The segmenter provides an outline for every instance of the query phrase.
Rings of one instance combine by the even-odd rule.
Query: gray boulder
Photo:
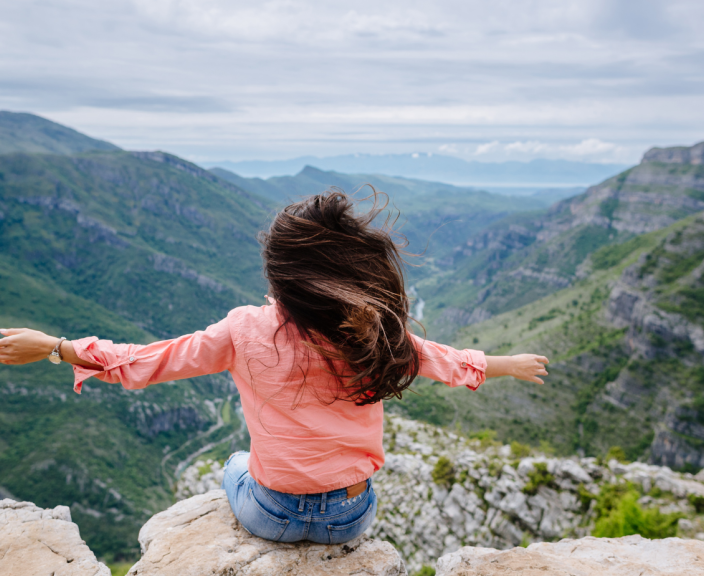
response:
[[[78,526],[72,522],[69,507],[59,506],[53,509],[42,509],[29,502],[19,502],[9,499],[0,500],[0,575],[14,576],[110,576],[110,570],[96,559],[94,554],[80,537]]]
[[[620,538],[600,538],[588,537],[577,540],[565,539],[555,543],[536,543],[524,548],[517,548],[501,551],[490,548],[464,547],[454,553],[443,556],[438,560],[436,576],[530,576],[534,575],[591,576],[704,576],[704,542],[674,538],[659,540],[648,540],[636,535]]]

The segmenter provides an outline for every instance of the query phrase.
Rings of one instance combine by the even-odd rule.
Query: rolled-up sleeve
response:
[[[460,350],[412,335],[411,336],[420,355],[420,368],[419,375],[441,382],[452,387],[466,386],[474,391],[485,381],[487,364],[485,354],[481,351],[466,349]]]
[[[228,318],[210,326],[204,331],[200,331],[171,340],[161,341],[146,345],[126,344],[116,344],[111,341],[90,337],[72,341],[75,352],[80,359],[103,366],[102,371],[74,365],[74,391],[80,394],[83,381],[90,377],[95,377],[107,383],[121,383],[126,389],[140,389],[156,383],[222,372],[232,367],[235,360],[235,350],[230,331]]]

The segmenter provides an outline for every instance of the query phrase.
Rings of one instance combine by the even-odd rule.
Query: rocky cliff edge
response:
[[[110,570],[96,559],[94,554],[80,537],[78,526],[72,522],[69,507],[59,506],[53,509],[42,509],[31,503],[5,499],[0,501],[0,576],[110,576]]]
[[[213,490],[180,502],[151,518],[140,531],[139,539],[143,556],[130,570],[127,576],[270,576],[284,574],[291,576],[311,576],[364,574],[368,576],[406,576],[407,572],[402,559],[390,543],[363,536],[346,544],[330,546],[309,543],[285,544],[262,540],[247,533],[232,515],[224,490]],[[565,576],[704,576],[704,542],[675,538],[648,540],[635,535],[617,539],[599,538],[565,539],[555,543],[544,542],[502,551],[491,548],[468,546],[441,557],[437,563],[437,576],[530,576],[547,574]],[[71,520],[68,508],[42,509],[31,503],[0,500],[0,574],[30,576],[110,576],[110,570],[97,559],[80,538],[78,528]]]

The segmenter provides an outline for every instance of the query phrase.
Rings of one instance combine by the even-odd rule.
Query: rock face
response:
[[[585,494],[597,495],[604,485],[629,482],[640,487],[644,495],[639,502],[643,508],[659,508],[663,513],[678,512],[685,516],[680,522],[680,536],[704,538],[704,520],[691,504],[691,498],[704,497],[704,484],[690,474],[678,474],[668,468],[637,462],[625,465],[613,460],[606,465],[598,465],[595,458],[553,458],[540,455],[516,459],[509,446],[484,446],[433,426],[390,416],[385,427],[386,464],[373,478],[379,502],[376,520],[370,529],[370,536],[393,541],[406,561],[409,571],[414,572],[465,545],[504,549],[528,543],[565,537],[581,538],[590,534],[595,522],[594,502],[584,498]],[[438,478],[436,465],[441,457],[447,458],[453,468],[444,481]],[[536,481],[535,472],[540,465],[550,476]]]
[[[110,570],[103,564],[97,561],[96,557],[80,537],[78,526],[72,522],[69,507],[59,506],[53,509],[42,509],[31,503],[5,499],[0,502],[0,574],[11,576],[110,576]]]
[[[454,553],[446,555],[438,561],[436,576],[510,576],[514,574],[522,576],[649,576],[704,576],[704,542],[674,538],[659,540],[648,540],[636,535],[615,539],[599,539],[591,537],[575,540],[566,539],[556,543],[531,544],[527,549],[519,548],[503,551],[487,548],[466,547]]]
[[[371,537],[394,542],[411,573],[417,572],[424,565],[433,565],[439,557],[469,545],[494,549],[509,549],[515,546],[566,537],[581,538],[590,534],[595,522],[594,500],[588,500],[598,494],[604,485],[630,482],[639,488],[643,495],[638,503],[645,509],[657,508],[664,513],[676,512],[683,515],[679,525],[679,536],[704,539],[704,517],[692,503],[704,498],[704,472],[697,476],[677,473],[668,468],[639,462],[624,465],[614,460],[605,465],[598,465],[595,458],[555,458],[538,455],[517,459],[509,447],[469,440],[430,425],[389,415],[385,424],[384,446],[387,454],[385,466],[374,477],[374,487],[379,500],[377,516],[368,533]],[[199,461],[184,471],[177,487],[177,493],[185,496],[204,492],[222,481],[222,469],[217,462]],[[446,458],[451,467],[443,479],[434,474],[440,457]],[[535,482],[535,471],[541,467],[551,476]]]
[[[214,490],[180,502],[151,518],[140,531],[139,539],[143,555],[140,561],[129,571],[128,576],[201,576],[214,574],[232,576],[265,576],[283,574],[290,576],[308,576],[364,574],[370,576],[406,576],[407,572],[401,558],[391,544],[362,537],[342,545],[320,545],[307,542],[292,544],[270,542],[253,536],[240,526],[232,513],[224,491]]]
[[[184,470],[177,483],[175,496],[177,500],[182,500],[192,496],[205,493],[211,490],[220,489],[224,475],[224,470],[222,465],[218,462],[208,458],[206,461],[198,460],[193,464]]]
[[[643,158],[643,162],[655,162],[670,163],[699,165],[704,164],[704,142],[701,142],[691,147],[653,148],[646,152]]]

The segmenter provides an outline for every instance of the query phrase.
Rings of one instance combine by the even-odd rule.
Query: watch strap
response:
[[[62,342],[66,340],[66,337],[61,337],[55,346],[51,354],[51,355],[56,356],[58,356],[61,361],[63,361],[63,357],[61,353],[61,349],[60,349]]]

